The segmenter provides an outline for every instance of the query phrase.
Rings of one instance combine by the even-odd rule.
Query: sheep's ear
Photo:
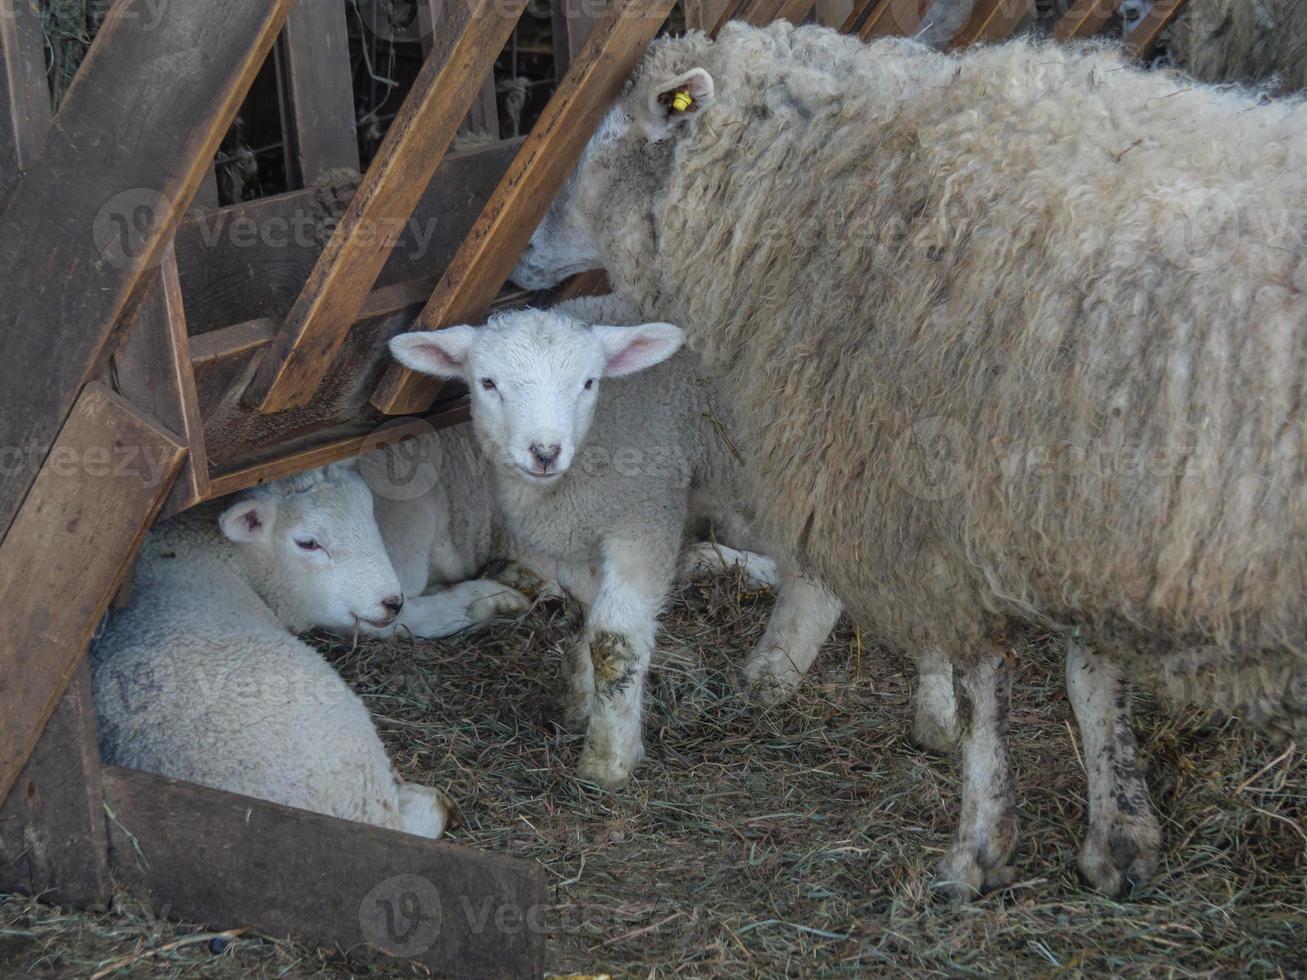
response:
[[[438,331],[401,333],[391,339],[390,348],[395,359],[407,367],[428,374],[447,379],[462,379],[465,374],[468,354],[476,336],[476,328],[468,325],[446,327]]]
[[[660,363],[676,352],[683,345],[684,333],[680,328],[668,323],[651,323],[635,326],[595,326],[593,329],[603,348],[606,361],[604,377],[619,377],[635,373]]]
[[[650,133],[650,139],[656,142],[673,134],[710,103],[714,97],[715,87],[711,75],[702,68],[695,68],[683,74],[655,86],[649,108],[654,121]]]
[[[239,543],[250,543],[265,539],[270,535],[276,512],[276,501],[270,497],[257,497],[243,500],[233,505],[223,512],[219,519],[220,527],[228,539]]]

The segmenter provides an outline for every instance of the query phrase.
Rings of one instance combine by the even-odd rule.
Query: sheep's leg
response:
[[[405,629],[415,636],[427,638],[443,638],[499,616],[521,613],[530,607],[530,602],[521,593],[496,581],[485,579],[477,579],[460,583],[433,595],[413,597],[407,600],[396,622],[381,632],[384,636]]]
[[[400,829],[408,833],[431,838],[439,838],[449,823],[454,807],[443,793],[436,789],[412,783],[400,783],[397,788]]]
[[[741,551],[722,544],[711,542],[699,542],[685,549],[681,559],[678,577],[683,580],[692,580],[702,576],[729,572],[739,567],[752,585],[761,588],[778,589],[781,585],[781,577],[775,561],[767,556],[750,551]]]
[[[765,705],[782,703],[794,694],[840,616],[843,607],[822,585],[809,578],[782,570],[780,591],[763,636],[744,664],[740,684]]]
[[[595,688],[593,664],[587,635],[584,629],[565,650],[561,674],[563,691],[562,700],[563,726],[572,731],[584,731],[593,712]],[[559,562],[556,569],[559,583],[584,608],[587,622],[599,591],[600,582],[597,572],[587,565]]]
[[[970,668],[956,671],[955,682],[960,724],[962,773],[961,818],[954,844],[938,866],[933,887],[947,898],[962,901],[1011,882],[1011,860],[1017,841],[1013,778],[1008,757],[1008,725],[1010,670],[1001,654],[987,651]]]
[[[1068,635],[1066,665],[1067,690],[1081,735],[1089,792],[1089,833],[1079,853],[1079,866],[1086,880],[1101,892],[1120,897],[1149,880],[1157,865],[1161,840],[1160,826],[1152,810],[1144,778],[1137,762],[1137,743],[1131,725],[1130,690],[1119,666],[1086,647],[1078,637]]]
[[[918,683],[915,695],[915,715],[912,730],[912,739],[918,746],[943,755],[950,755],[956,750],[959,734],[952,665],[939,649],[929,648],[917,657]]]
[[[587,621],[586,632],[593,671],[595,690],[593,710],[578,770],[580,778],[609,787],[624,783],[643,759],[642,728],[643,685],[652,657],[658,612],[675,575],[676,547],[666,548],[666,542],[619,541],[606,543],[598,593]]]

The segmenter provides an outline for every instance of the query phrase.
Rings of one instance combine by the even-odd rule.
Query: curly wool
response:
[[[762,527],[807,563],[865,623],[909,650],[937,646],[963,657],[985,647],[1013,620],[1084,624],[1096,640],[1148,656],[1205,642],[1242,650],[1275,644],[1307,656],[1307,513],[1301,396],[1307,364],[1307,105],[1198,86],[1171,73],[1142,73],[1106,47],[1073,48],[1020,41],[948,56],[894,39],[865,47],[827,30],[777,24],[762,30],[731,24],[715,44],[699,33],[654,45],[621,104],[631,119],[631,138],[595,150],[578,185],[578,212],[604,254],[615,288],[640,302],[644,314],[681,323],[709,369],[720,371],[747,451]],[[639,135],[658,84],[698,65],[712,73],[717,95],[683,139],[652,144]]]
[[[1297,92],[1307,87],[1307,0],[1189,0],[1172,28],[1167,51],[1173,63],[1202,81],[1223,83],[1276,81],[1275,87],[1282,92]]]

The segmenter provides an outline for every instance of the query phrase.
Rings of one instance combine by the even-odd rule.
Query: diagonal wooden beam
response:
[[[1034,8],[1034,0],[977,0],[970,16],[959,32],[947,45],[947,50],[961,49],[977,43],[995,43],[1008,38],[1017,27]]]
[[[815,0],[784,0],[777,9],[773,20],[785,20],[796,25],[802,24],[815,5]]]
[[[245,405],[266,413],[304,406],[311,400],[405,226],[476,97],[479,88],[520,17],[527,0],[476,0],[460,6],[448,25],[450,42],[437,48],[428,59],[359,187],[245,394]]]
[[[0,115],[0,176],[0,202],[1,204],[20,176],[34,161],[45,139],[51,120],[51,98],[46,78],[44,50],[39,13],[34,7],[21,3],[13,4],[11,0],[0,0]]]
[[[461,247],[413,328],[431,329],[480,318],[489,307],[552,200],[577,163],[587,141],[673,7],[675,0],[613,0],[596,26]],[[433,402],[439,386],[432,379],[392,365],[374,394],[373,405],[389,415],[424,411]]]
[[[840,33],[851,34],[856,33],[866,19],[882,0],[857,0],[839,29]]]
[[[1135,59],[1144,59],[1151,55],[1162,33],[1180,13],[1184,5],[1184,0],[1157,0],[1137,28],[1126,38],[1124,47],[1128,56]]]
[[[715,37],[728,21],[740,19],[750,5],[750,0],[730,0],[721,12],[717,20],[709,33]]]
[[[0,643],[0,801],[7,795],[72,676],[127,567],[166,496],[186,454],[186,447],[103,386],[92,382],[79,398],[0,548],[0,606],[9,618]]]
[[[1075,0],[1070,9],[1058,20],[1053,29],[1053,37],[1058,41],[1064,43],[1093,36],[1103,27],[1121,5],[1122,0]]]
[[[877,0],[858,30],[858,37],[865,42],[879,37],[906,36],[914,34],[919,28],[927,12],[933,4],[933,0]]]
[[[15,189],[0,219],[0,268],[5,272],[4,301],[0,306],[0,337],[4,337],[4,358],[0,360],[0,447],[24,447],[26,457],[39,464],[86,382],[104,366],[121,316],[151,281],[176,226],[208,169],[221,139],[290,10],[291,0],[173,0],[144,11],[136,0],[114,3],[50,130],[39,159]],[[32,466],[0,465],[0,532],[7,528],[36,475]]]

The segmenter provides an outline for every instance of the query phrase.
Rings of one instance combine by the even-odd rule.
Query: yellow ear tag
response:
[[[682,90],[676,92],[673,97],[671,105],[673,109],[678,112],[685,112],[693,106],[694,100],[688,91]]]

